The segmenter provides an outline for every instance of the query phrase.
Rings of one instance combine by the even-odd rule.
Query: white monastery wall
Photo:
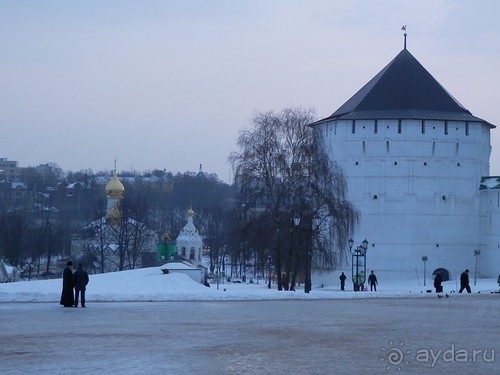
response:
[[[478,265],[479,273],[482,273],[492,277],[497,277],[500,273],[500,189],[492,189],[490,190],[481,190],[481,207],[482,219],[481,223],[482,239],[481,245],[478,248],[482,251],[478,259]]]
[[[427,269],[431,272],[437,268],[446,268],[453,274],[458,274],[466,268],[474,269],[473,250],[481,247],[481,234],[480,195],[479,186],[481,177],[489,175],[490,137],[489,127],[481,123],[453,121],[391,120],[339,120],[321,125],[328,153],[343,169],[347,182],[349,199],[361,212],[361,222],[354,239],[357,245],[365,238],[370,242],[367,258],[367,267],[371,269],[409,271],[422,267],[422,256],[428,256]],[[500,211],[494,225],[500,228]]]

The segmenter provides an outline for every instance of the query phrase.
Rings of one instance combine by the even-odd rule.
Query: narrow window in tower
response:
[[[389,155],[390,151],[390,147],[388,139],[386,142],[386,154]]]
[[[402,132],[402,120],[400,120],[402,119],[398,120],[398,134],[401,134]]]
[[[352,134],[355,134],[355,120],[352,120]]]
[[[435,142],[434,140],[432,143],[432,156],[436,155],[435,154],[435,145],[436,147]]]
[[[424,134],[425,134],[425,122],[423,119],[421,122],[421,133]]]
[[[375,120],[374,125],[374,133],[377,134],[378,132],[378,120]]]
[[[444,124],[444,134],[447,135],[448,135],[448,121],[445,121]]]
[[[469,124],[467,121],[465,124],[465,135],[468,136],[469,134]]]
[[[455,152],[455,156],[458,156],[459,154],[459,142],[456,143]]]
[[[366,143],[364,139],[362,142],[362,149],[363,155],[366,155]]]

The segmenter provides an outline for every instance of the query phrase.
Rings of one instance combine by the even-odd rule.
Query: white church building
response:
[[[195,266],[202,266],[202,256],[203,240],[198,231],[194,225],[193,220],[194,211],[190,208],[187,213],[187,222],[180,232],[176,240],[176,254],[192,263]]]
[[[379,271],[411,271],[422,268],[423,259],[426,259],[428,275],[440,267],[450,274],[450,278],[468,268],[472,275],[477,264],[478,276],[495,277],[500,273],[500,178],[489,176],[489,160],[491,151],[490,132],[496,127],[487,121],[473,115],[446,91],[407,49],[406,44],[404,49],[372,79],[330,116],[311,125],[321,132],[329,156],[342,167],[347,183],[347,197],[360,211],[360,223],[353,238],[356,245],[366,238],[369,242],[367,254],[367,268]]]

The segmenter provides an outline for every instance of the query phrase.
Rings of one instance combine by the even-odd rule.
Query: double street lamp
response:
[[[360,245],[353,249],[354,242],[351,238],[348,242],[349,250],[352,255],[352,261],[351,263],[352,267],[352,271],[353,291],[360,291],[365,282],[366,272],[366,256],[368,245],[368,241],[365,239]]]

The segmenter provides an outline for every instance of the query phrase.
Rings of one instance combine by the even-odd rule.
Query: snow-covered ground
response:
[[[256,300],[297,299],[375,298],[382,297],[435,297],[434,293],[427,293],[427,289],[433,291],[432,280],[427,280],[424,287],[422,278],[418,280],[410,274],[378,274],[379,285],[378,292],[352,292],[352,284],[346,282],[346,291],[340,291],[339,285],[313,285],[313,289],[310,294],[305,294],[300,286],[294,291],[278,291],[275,284],[269,290],[265,280],[254,281],[253,283],[238,283],[226,282],[217,284],[212,282],[210,287],[199,284],[187,276],[179,273],[163,274],[158,266],[142,269],[102,274],[90,275],[90,281],[87,289],[86,298],[88,302],[139,301],[143,302],[166,301]],[[62,279],[49,279],[51,280],[25,281],[0,284],[0,302],[59,302],[62,285]],[[471,287],[473,293],[487,293],[500,290],[494,279],[478,279],[475,286],[471,277]],[[444,293],[452,293],[458,289],[455,279],[443,283]]]
[[[378,292],[364,292],[340,291],[338,285],[314,285],[311,294],[305,294],[300,288],[295,292],[277,292],[275,284],[270,291],[265,282],[213,284],[208,288],[181,274],[164,274],[157,267],[152,268],[90,276],[86,309],[65,308],[59,305],[62,279],[0,284],[0,374],[181,374],[319,374],[383,374],[390,373],[413,374],[499,374],[500,348],[500,294],[490,293],[499,289],[495,279],[478,279],[472,294],[457,294],[455,280],[444,283],[444,294],[441,298],[425,291],[432,288],[432,280],[419,280],[411,275],[377,274],[380,283]]]

